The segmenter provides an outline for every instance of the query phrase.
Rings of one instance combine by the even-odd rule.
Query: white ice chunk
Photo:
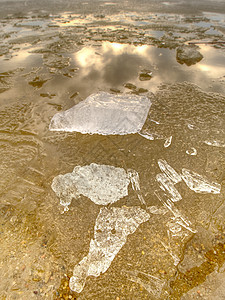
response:
[[[145,138],[149,140],[154,140],[154,136],[150,133],[145,133],[147,132],[143,133],[140,133],[139,131],[139,135],[140,135]]]
[[[192,171],[186,169],[182,169],[182,177],[185,182],[189,188],[197,193],[211,193],[216,194],[220,193],[221,187],[221,185],[217,183],[213,182],[211,182],[207,179],[200,175]]]
[[[172,141],[172,136],[168,137],[165,141],[164,146],[166,148],[170,146]]]
[[[68,173],[64,175],[59,175],[54,178],[52,184],[52,189],[60,199],[60,204],[67,208],[70,204],[73,198],[78,198],[81,194],[91,199],[90,200],[99,205],[105,205],[116,202],[121,198],[128,195],[128,186],[130,182],[129,176],[123,168],[118,168],[113,166],[107,165],[100,165],[94,163],[84,166],[76,166],[72,173]]]
[[[197,150],[193,147],[189,148],[191,149],[186,150],[186,152],[188,155],[192,155],[193,156],[197,155]]]
[[[151,104],[150,99],[146,96],[131,95],[129,94],[117,95],[104,92],[101,92],[91,95],[84,100],[68,110],[60,112],[53,116],[50,124],[49,129],[53,131],[58,131],[79,132],[83,133],[109,135],[117,134],[122,135],[136,133],[142,129],[148,114]]]
[[[167,177],[175,184],[181,181],[182,179],[180,175],[164,160],[160,159],[159,158],[158,163],[159,167],[162,172],[164,172]]]
[[[171,195],[171,200],[174,202],[180,201],[182,198],[181,196],[175,187],[173,182],[163,173],[160,173],[156,175],[156,180],[157,180],[159,184],[161,189],[165,191],[167,190]]]
[[[147,212],[139,207],[128,207],[118,208],[112,207],[114,208],[101,208],[100,212],[96,220],[94,231],[94,239],[91,240],[89,252],[87,256],[85,257],[75,266],[73,275],[70,279],[70,289],[76,292],[80,293],[83,289],[85,285],[86,279],[89,276],[93,276],[98,277],[102,273],[106,272],[114,258],[126,242],[128,235],[134,233],[140,224],[149,220],[150,216]]]
[[[194,125],[193,124],[189,124],[187,125],[190,130],[193,130],[194,129]]]
[[[225,142],[224,142],[213,140],[209,141],[204,141],[205,144],[216,147],[221,147],[221,148],[225,147]]]

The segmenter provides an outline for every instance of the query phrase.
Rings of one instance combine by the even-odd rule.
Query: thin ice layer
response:
[[[91,199],[90,200],[99,205],[105,205],[116,202],[121,198],[128,195],[128,186],[130,182],[128,175],[124,169],[108,165],[100,165],[94,163],[84,166],[76,166],[72,173],[68,173],[64,175],[59,175],[54,178],[52,184],[52,189],[60,199],[60,204],[66,207],[70,204],[73,198],[79,197],[79,195],[83,195]]]
[[[161,189],[165,191],[167,190],[171,195],[171,197],[170,199],[174,202],[180,201],[182,198],[180,194],[175,187],[173,182],[163,173],[160,173],[156,175],[156,180],[157,180],[159,184]]]
[[[211,182],[207,179],[200,175],[194,172],[183,168],[182,171],[182,177],[185,182],[189,188],[197,193],[211,193],[216,194],[220,193],[221,187],[221,185],[217,183],[213,182]]]
[[[74,268],[73,276],[70,279],[70,289],[76,292],[80,293],[83,289],[85,285],[86,279],[89,276],[93,276],[98,277],[102,273],[106,272],[114,258],[126,242],[128,235],[134,233],[140,224],[149,220],[150,216],[147,212],[139,207],[128,207],[118,208],[112,207],[114,208],[101,208],[100,212],[96,220],[94,231],[94,239],[91,240],[90,247],[88,255],[81,260]]]
[[[79,132],[83,133],[109,135],[117,134],[121,135],[135,133],[139,132],[142,128],[147,117],[147,115],[151,105],[151,101],[147,96],[131,95],[127,94],[119,95],[110,94],[105,92],[101,92],[91,95],[81,102],[68,110],[56,114],[53,117],[50,124],[50,130],[57,131]]]
[[[162,172],[164,172],[167,177],[175,184],[181,181],[182,179],[180,175],[166,162],[166,160],[159,159],[158,162],[159,167]]]

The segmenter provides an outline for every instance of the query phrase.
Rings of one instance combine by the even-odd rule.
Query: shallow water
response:
[[[1,19],[0,64],[0,146],[1,252],[1,272],[0,299],[182,299],[198,299],[200,293],[206,300],[218,294],[217,279],[224,276],[224,220],[225,114],[224,14],[208,13],[197,16],[178,14],[131,12],[124,10],[124,13],[107,14],[85,13],[39,14],[34,12],[28,13],[19,18],[15,14]],[[69,281],[74,267],[88,254],[97,218],[102,207],[97,205],[82,195],[71,203],[69,211],[64,213],[59,199],[51,188],[52,180],[60,174],[71,173],[75,166],[84,166],[93,163],[135,170],[139,176],[140,189],[129,187],[127,195],[109,207],[140,207],[149,213],[150,219],[139,226],[134,233],[129,235],[126,242],[113,260],[107,271],[98,277],[89,276],[80,295],[69,290]],[[105,136],[49,131],[50,120],[58,112],[67,110],[98,91],[120,94],[150,95],[154,99],[143,129],[143,135],[136,134]],[[213,42],[214,44],[199,44],[199,50],[203,57],[201,61],[190,66],[178,62],[176,58],[176,48],[190,42]],[[221,185],[220,193],[197,193],[181,179],[183,169],[196,173],[207,182],[207,187],[211,184],[217,188]],[[160,166],[165,160],[180,181],[173,182],[169,191],[166,187],[169,173]],[[180,196],[177,202],[169,200],[171,191]],[[164,192],[157,178],[164,182]],[[117,7],[106,2],[104,7]],[[208,274],[213,278],[208,282]]]

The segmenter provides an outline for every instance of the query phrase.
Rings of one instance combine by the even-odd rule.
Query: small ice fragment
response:
[[[114,208],[101,208],[100,212],[96,220],[94,231],[94,239],[91,240],[90,247],[88,255],[81,260],[75,267],[69,285],[71,290],[80,293],[83,289],[85,285],[86,279],[89,276],[93,276],[98,277],[101,273],[105,273],[110,266],[112,261],[123,246],[127,240],[127,236],[135,232],[139,225],[149,220],[150,216],[147,212],[139,207],[128,207],[118,208],[112,207]]]
[[[170,146],[172,141],[172,136],[168,137],[165,141],[164,146],[166,148]]]
[[[158,125],[161,123],[155,120],[151,119],[149,120],[152,122],[153,122]]]
[[[131,169],[130,168],[127,172],[130,179],[132,185],[132,189],[135,191],[136,191],[138,198],[141,203],[141,204],[146,206],[146,203],[141,193],[140,186],[140,184],[139,175],[137,171]]]
[[[192,155],[193,156],[197,155],[197,150],[193,147],[189,148],[191,149],[186,150],[186,152],[188,155]]]
[[[80,132],[84,134],[88,133],[90,134],[113,135],[117,134],[121,135],[137,133],[142,129],[148,114],[151,104],[150,99],[146,96],[122,94],[117,94],[117,95],[104,92],[100,92],[91,95],[84,100],[73,107],[63,112],[60,112],[53,116],[50,124],[49,129],[53,131],[57,131]]]
[[[214,141],[204,141],[205,144],[216,147],[223,147],[221,148],[225,147],[225,143],[220,141],[212,140]]]
[[[221,185],[217,183],[213,182],[211,182],[207,179],[200,175],[192,171],[186,169],[182,169],[182,178],[189,188],[197,193],[211,193],[216,194],[220,193],[221,187]]]
[[[159,158],[158,163],[159,167],[162,172],[164,172],[167,177],[175,184],[181,181],[182,179],[180,175],[164,160],[160,159]]]
[[[150,133],[140,133],[139,131],[139,135],[140,135],[145,138],[149,140],[154,140],[154,136]]]
[[[171,200],[174,202],[180,201],[182,198],[181,196],[175,187],[173,182],[163,173],[160,173],[156,175],[156,179],[160,185],[160,188],[165,191],[166,190],[172,195]]]
[[[194,125],[190,124],[187,125],[190,130],[193,130],[194,129]]]
[[[100,165],[94,163],[84,166],[76,166],[72,173],[68,173],[64,175],[59,175],[54,178],[52,184],[52,189],[60,199],[60,204],[66,207],[70,204],[73,198],[78,198],[81,194],[91,199],[90,200],[99,205],[105,205],[116,202],[121,198],[128,195],[128,186],[130,182],[129,176],[126,171],[122,168],[118,168],[113,166],[107,165]]]

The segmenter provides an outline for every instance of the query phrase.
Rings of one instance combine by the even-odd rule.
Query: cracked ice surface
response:
[[[93,276],[98,277],[102,273],[106,272],[114,258],[126,242],[128,235],[134,233],[140,224],[148,221],[150,217],[147,212],[139,207],[128,207],[118,208],[112,207],[114,208],[101,208],[100,212],[96,220],[94,231],[94,239],[91,240],[90,247],[88,255],[81,260],[74,268],[73,276],[70,279],[70,289],[79,293],[84,289],[87,276]]]
[[[105,165],[100,165],[94,163],[84,166],[76,166],[72,173],[68,173],[64,175],[59,175],[54,178],[52,184],[52,189],[60,199],[60,204],[64,206],[66,211],[73,198],[78,198],[81,194],[91,199],[90,200],[99,205],[105,205],[116,202],[121,198],[128,195],[128,186],[130,182],[129,176],[123,168],[118,168],[113,166]]]
[[[207,179],[200,175],[194,172],[183,168],[182,171],[182,178],[189,188],[197,193],[211,193],[216,194],[220,193],[221,187],[221,185],[217,183],[213,182],[211,182]]]
[[[172,195],[171,200],[174,202],[180,201],[182,198],[180,194],[175,187],[173,182],[171,181],[169,177],[165,176],[167,175],[163,173],[160,173],[156,175],[156,179],[158,182],[161,189],[165,191],[166,190]]]
[[[175,184],[181,181],[182,179],[180,175],[164,160],[163,159],[159,159],[158,162],[159,167],[162,172],[164,172],[167,177]]]
[[[117,134],[122,135],[136,133],[142,129],[148,114],[151,104],[150,99],[146,96],[130,95],[126,94],[122,95],[115,95],[104,92],[98,92],[100,93],[92,94],[83,101],[74,106],[68,110],[58,113],[54,115],[49,126],[50,130],[55,131],[81,132],[82,133],[109,135]]]

